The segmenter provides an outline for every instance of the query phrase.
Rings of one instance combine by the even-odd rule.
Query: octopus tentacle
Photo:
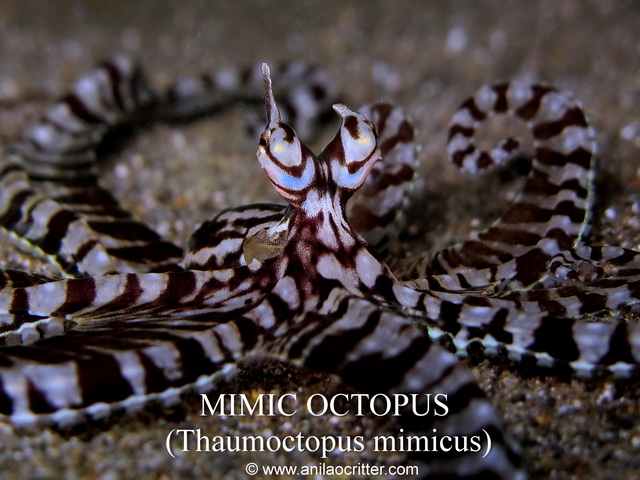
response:
[[[146,85],[139,69],[130,59],[119,56],[100,66],[78,80],[69,94],[51,106],[12,148],[12,153],[0,176],[0,226],[18,246],[39,254],[58,267],[64,275],[74,277],[118,272],[175,270],[183,252],[180,248],[162,239],[146,225],[133,219],[98,182],[96,149],[109,129],[152,105],[155,97]]]
[[[410,432],[425,434],[441,428],[446,434],[490,435],[494,446],[487,458],[464,451],[454,455],[416,454],[422,477],[463,473],[466,478],[485,478],[488,473],[498,478],[524,478],[517,466],[518,456],[509,446],[496,415],[468,373],[451,356],[432,344],[419,327],[407,324],[395,311],[382,309],[372,271],[388,272],[345,219],[345,201],[361,186],[380,155],[374,126],[365,117],[341,104],[334,107],[342,122],[339,133],[317,158],[282,120],[272,95],[269,71],[264,67],[268,119],[257,157],[279,193],[290,202],[283,229],[259,238],[266,243],[279,234],[286,239],[276,254],[226,270],[110,275],[55,281],[26,277],[4,287],[0,297],[0,307],[6,314],[61,318],[74,322],[67,334],[40,339],[31,345],[5,345],[0,352],[0,412],[6,420],[21,426],[51,421],[61,425],[75,422],[83,415],[101,417],[115,408],[134,409],[151,400],[175,401],[181,391],[188,387],[209,388],[213,379],[242,358],[273,356],[339,376],[346,384],[362,391],[427,395],[438,392],[451,397],[453,408],[447,418],[421,417],[406,410],[402,425]],[[371,375],[374,369],[387,371],[384,382]],[[96,369],[102,372],[99,382],[89,380]],[[345,253],[353,256],[353,263],[345,264]],[[275,314],[287,310],[290,314],[281,319]]]
[[[274,227],[283,217],[286,207],[282,205],[270,204],[255,204],[226,210],[215,217],[202,223],[190,237],[187,252],[184,259],[185,268],[192,269],[212,270],[238,267],[246,264],[244,252],[244,244],[246,237],[254,237],[262,231]]]
[[[87,417],[95,419],[104,418],[117,408],[135,412],[151,401],[158,401],[170,405],[179,401],[179,394],[189,387],[209,391],[216,376],[230,374],[232,365],[252,352],[259,334],[256,324],[239,318],[235,321],[190,331],[158,323],[114,324],[107,327],[85,330],[71,330],[65,335],[41,340],[33,345],[4,346],[0,351],[0,418],[20,428],[53,423],[62,427],[75,424]],[[122,329],[126,324],[127,334],[123,336]]]
[[[287,206],[260,204],[226,210],[194,232],[181,267],[178,263],[179,250],[130,217],[98,183],[95,171],[97,145],[115,125],[146,119],[181,119],[223,108],[224,74],[185,79],[159,95],[147,88],[137,66],[119,57],[82,78],[67,97],[54,104],[16,146],[0,178],[0,228],[22,246],[57,263],[70,280],[0,270],[0,420],[20,426],[50,422],[61,425],[106,415],[115,408],[134,409],[149,401],[173,402],[188,388],[207,390],[242,361],[273,357],[337,376],[344,384],[364,393],[395,395],[447,395],[451,409],[443,418],[402,410],[400,431],[426,438],[435,429],[450,435],[490,436],[494,447],[486,458],[475,452],[415,452],[421,477],[524,479],[517,452],[493,409],[468,372],[432,340],[446,340],[459,356],[480,349],[519,362],[530,356],[541,367],[565,368],[587,377],[603,367],[619,377],[632,375],[640,363],[640,325],[614,317],[596,323],[585,316],[636,308],[640,292],[638,253],[615,247],[577,247],[586,227],[592,198],[593,134],[579,105],[567,94],[545,87],[514,84],[486,87],[462,105],[451,124],[449,150],[455,164],[470,172],[485,170],[505,162],[517,151],[517,142],[510,138],[484,154],[473,143],[478,124],[491,114],[511,114],[528,123],[534,138],[534,160],[523,191],[506,213],[475,239],[416,262],[395,262],[397,277],[383,260],[413,177],[415,156],[412,127],[400,109],[382,104],[355,111],[340,103],[333,106],[342,124],[323,152],[315,156],[285,119],[286,104],[276,104],[269,69],[262,65],[267,121],[258,145],[258,161]],[[318,95],[319,84],[293,89],[292,103],[314,116],[322,109],[303,105]],[[238,84],[225,89],[234,101],[252,98]]]
[[[418,157],[417,147],[414,140],[414,127],[403,110],[393,105],[383,103],[366,105],[357,110],[376,126],[382,159],[374,165],[363,186],[352,199],[347,208],[347,217],[355,230],[381,254],[385,254],[389,241],[397,237],[397,232],[401,229],[409,191],[413,184]]]
[[[300,312],[273,325],[276,333],[270,348],[285,359],[322,371],[338,375],[345,384],[367,393],[403,393],[427,395],[436,391],[446,392],[457,406],[456,412],[444,420],[432,415],[421,419],[407,411],[401,422],[408,432],[424,435],[440,427],[443,431],[474,435],[488,429],[494,433],[491,439],[497,443],[490,459],[466,453],[441,456],[437,454],[416,453],[416,458],[421,464],[421,479],[462,473],[470,478],[484,478],[488,475],[505,478],[525,477],[518,467],[517,454],[510,448],[499,421],[470,376],[460,368],[453,358],[432,343],[417,326],[408,324],[397,311],[385,309],[381,279],[393,280],[388,270],[346,221],[344,202],[360,185],[379,157],[375,128],[364,116],[338,104],[335,109],[343,122],[338,133],[316,160],[319,169],[311,170],[306,164],[312,159],[271,108],[270,122],[262,136],[258,157],[277,190],[288,200],[293,218],[283,255],[288,261],[283,277],[267,299],[272,311]],[[267,105],[271,101],[267,83]]]
[[[403,211],[407,202],[407,192],[412,186],[417,158],[417,150],[414,140],[414,129],[404,111],[398,107],[383,103],[363,106],[360,110],[376,127],[380,140],[381,160],[375,163],[365,182],[347,205],[346,215],[354,229],[384,257],[388,242],[394,238],[403,218]],[[258,204],[228,209],[211,220],[204,222],[191,237],[184,264],[187,269],[209,269],[230,268],[244,264],[244,240],[276,225],[284,215],[285,206]]]
[[[453,406],[445,417],[433,412],[424,416],[417,415],[416,410],[407,406],[399,410],[399,437],[415,436],[425,439],[442,434],[475,437],[486,449],[485,432],[489,432],[492,443],[491,453],[486,457],[473,452],[412,452],[410,457],[420,465],[420,478],[456,477],[464,471],[463,478],[525,478],[525,474],[520,470],[516,443],[504,432],[502,423],[469,372],[458,363],[455,357],[430,341],[419,327],[408,324],[403,317],[392,311],[381,310],[379,305],[361,298],[337,294],[330,297],[333,309],[325,313],[323,318],[294,319],[286,335],[279,337],[272,348],[276,355],[296,364],[335,375],[346,385],[362,393],[375,394],[382,393],[417,398],[420,402],[438,395],[446,395],[446,404]]]
[[[262,105],[262,70],[260,64],[247,69],[241,69],[230,67],[218,69],[195,76],[184,76],[170,86],[159,96],[160,100],[154,110],[152,115],[167,119],[181,120],[201,116],[240,104],[254,105],[259,116],[248,118],[248,128],[256,137],[263,128]],[[274,74],[278,79],[276,94],[286,119],[303,137],[308,138],[317,133],[319,125],[323,122],[337,93],[337,86],[326,70],[319,66],[299,61],[275,65]],[[248,114],[255,112],[251,109]]]
[[[138,65],[126,56],[117,56],[99,66],[77,81],[70,93],[51,106],[11,149],[13,153],[0,176],[0,187],[5,194],[0,200],[0,226],[19,247],[42,256],[58,267],[64,275],[74,277],[92,274],[179,270],[178,263],[184,254],[180,248],[163,239],[120,207],[116,200],[98,184],[96,151],[107,133],[122,124],[162,120],[184,119],[217,111],[227,104],[236,104],[241,96],[246,101],[260,100],[260,95],[251,89],[253,74],[248,72],[234,74],[229,71],[218,71],[198,77],[185,77],[160,94],[150,89]],[[335,87],[322,69],[297,62],[280,68],[284,80],[283,91],[287,92],[284,106],[296,125],[305,130],[312,130],[334,94]]]
[[[526,123],[532,135],[534,149],[531,169],[521,192],[507,211],[486,230],[477,234],[474,238],[425,258],[394,266],[394,270],[404,279],[416,279],[415,284],[424,288],[457,290],[498,285],[502,288],[522,288],[541,281],[545,274],[545,263],[556,253],[574,246],[580,241],[587,227],[593,195],[593,168],[595,149],[594,133],[580,106],[569,93],[544,86],[514,83],[485,86],[465,102],[454,115],[449,128],[448,150],[451,161],[463,170],[474,173],[493,168],[513,157],[519,150],[520,141],[512,138],[504,141],[487,153],[476,146],[474,136],[480,124],[494,115],[510,115]]]

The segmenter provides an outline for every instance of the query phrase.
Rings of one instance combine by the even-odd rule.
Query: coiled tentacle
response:
[[[477,127],[488,115],[509,113],[528,123],[534,139],[534,160],[522,192],[505,214],[475,238],[428,258],[393,264],[396,276],[383,260],[387,241],[392,240],[414,172],[413,128],[400,109],[382,104],[355,111],[342,104],[333,105],[342,125],[322,152],[315,156],[284,118],[287,107],[276,103],[268,67],[261,67],[268,119],[258,144],[258,161],[287,206],[260,204],[228,209],[195,231],[182,265],[177,264],[181,251],[132,218],[99,186],[96,175],[97,147],[109,131],[126,121],[193,117],[223,107],[223,84],[232,77],[209,75],[181,81],[162,95],[149,90],[135,64],[120,56],[80,79],[69,95],[53,105],[13,148],[0,180],[0,228],[23,247],[56,263],[65,275],[85,278],[62,279],[7,270],[0,272],[0,420],[21,426],[51,422],[62,425],[107,415],[115,408],[136,409],[150,401],[176,402],[185,389],[210,390],[218,377],[229,376],[241,361],[272,357],[338,376],[347,386],[367,394],[447,395],[451,411],[443,418],[402,410],[402,431],[425,438],[437,430],[447,435],[490,436],[494,447],[486,458],[475,452],[414,452],[423,477],[523,479],[517,452],[487,399],[456,359],[432,341],[446,339],[460,356],[480,348],[488,355],[505,354],[516,363],[532,356],[538,366],[571,370],[584,377],[604,368],[619,376],[630,376],[640,364],[640,325],[614,316],[598,323],[587,316],[635,309],[640,295],[638,252],[612,247],[578,247],[589,216],[594,151],[593,134],[581,109],[569,95],[546,87],[515,84],[486,87],[461,106],[450,127],[449,154],[461,169],[474,172],[506,162],[518,149],[515,139],[504,140],[488,153],[478,150],[473,141]],[[304,107],[306,101],[326,99],[318,84],[299,91],[290,103],[304,109],[301,131],[322,107]],[[225,92],[239,100],[243,86],[229,86]],[[297,69],[319,81],[316,70]]]
[[[416,280],[418,285],[431,289],[460,290],[489,287],[507,288],[522,288],[540,281],[546,272],[546,262],[554,255],[577,244],[581,239],[587,227],[593,195],[593,175],[595,148],[594,134],[580,106],[569,93],[544,86],[513,83],[485,86],[463,103],[452,119],[449,129],[448,153],[452,162],[464,171],[475,173],[494,168],[518,154],[521,141],[513,138],[501,141],[495,148],[487,152],[476,147],[475,134],[480,124],[497,115],[509,115],[526,123],[532,135],[534,149],[531,169],[521,192],[507,211],[486,230],[459,245],[441,251],[428,258],[394,265],[394,269],[402,278]]]

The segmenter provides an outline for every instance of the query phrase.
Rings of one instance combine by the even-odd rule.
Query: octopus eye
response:
[[[268,149],[269,154],[274,160],[283,165],[289,167],[300,165],[302,161],[302,154],[300,142],[292,128],[283,123],[279,122],[278,127],[271,132]]]
[[[333,178],[340,187],[351,190],[358,188],[365,180],[374,163],[380,158],[380,153],[378,148],[377,135],[374,125],[362,115],[341,104],[333,105],[334,110],[338,113],[342,120],[340,130],[333,142],[339,142],[342,148],[337,150],[336,157],[331,164],[331,170]]]
[[[300,204],[304,199],[304,191],[310,187],[315,180],[316,171],[314,157],[307,148],[301,143],[293,129],[281,120],[281,116],[273,95],[269,69],[267,65],[263,63],[263,74],[265,90],[265,104],[268,123],[260,139],[257,154],[258,160],[278,192],[291,203]]]
[[[347,164],[361,162],[365,160],[373,154],[377,146],[377,140],[374,126],[362,115],[349,109],[343,105],[335,105],[334,108],[342,118],[341,133],[342,142],[345,153],[345,161]]]
[[[303,159],[302,155],[300,142],[294,130],[288,125],[281,121],[281,116],[273,95],[269,69],[267,65],[263,63],[263,73],[265,92],[265,104],[268,123],[263,133],[259,142],[258,158],[264,169],[272,163],[277,168],[284,168],[297,166],[301,164]]]

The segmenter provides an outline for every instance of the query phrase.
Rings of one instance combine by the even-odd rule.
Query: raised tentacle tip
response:
[[[336,104],[332,105],[333,110],[342,118],[344,118],[349,115],[356,113],[344,104],[337,103],[339,104]]]
[[[270,70],[267,63],[262,63],[263,80],[264,84],[265,94],[265,102],[267,117],[269,123],[280,121],[280,113],[273,97],[272,84],[270,76]]]

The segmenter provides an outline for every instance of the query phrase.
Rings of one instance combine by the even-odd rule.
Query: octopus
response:
[[[640,358],[640,325],[621,314],[632,312],[640,297],[640,253],[615,246],[583,245],[593,202],[595,135],[579,103],[569,94],[544,85],[509,83],[484,86],[457,109],[449,127],[448,154],[455,166],[473,174],[497,168],[523,154],[522,141],[508,137],[486,152],[476,146],[476,130],[491,116],[508,115],[525,123],[533,139],[531,167],[520,193],[509,208],[486,229],[463,242],[420,258],[394,258],[387,247],[399,229],[418,158],[413,126],[402,109],[382,102],[353,110],[342,104],[332,105],[341,122],[336,135],[317,156],[300,139],[295,130],[309,134],[331,97],[321,70],[299,64],[281,68],[282,90],[274,93],[268,65],[242,78],[226,72],[184,78],[160,94],[150,87],[136,62],[119,55],[86,74],[11,145],[0,169],[0,230],[9,242],[56,267],[58,275],[43,275],[11,269],[0,270],[0,421],[19,429],[43,425],[66,426],[108,417],[115,410],[133,411],[151,402],[176,403],[187,389],[207,393],[244,363],[273,358],[333,376],[349,388],[365,394],[403,395],[423,401],[433,395],[446,397],[447,415],[423,414],[403,404],[397,420],[405,435],[479,438],[483,449],[440,449],[410,452],[422,478],[526,479],[518,448],[475,379],[456,357],[476,353],[586,377],[602,373],[619,377],[635,376]],[[185,252],[130,215],[100,184],[97,167],[102,145],[119,126],[192,118],[220,109],[227,102],[256,100],[242,85],[262,76],[267,120],[256,151],[259,163],[285,205],[259,204],[230,208],[198,226]]]

